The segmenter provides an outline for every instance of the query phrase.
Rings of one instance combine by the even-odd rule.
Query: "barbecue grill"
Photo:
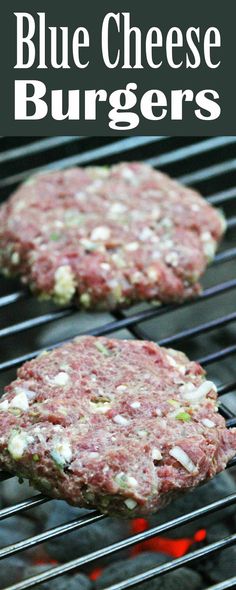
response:
[[[236,378],[233,367],[236,350],[236,312],[234,306],[236,284],[235,269],[236,247],[235,240],[236,214],[236,137],[195,138],[165,137],[160,136],[120,138],[97,137],[91,138],[73,136],[69,137],[31,138],[0,138],[0,200],[5,199],[19,183],[36,171],[57,169],[77,165],[98,165],[115,163],[124,160],[143,160],[174,176],[183,182],[199,189],[209,202],[224,209],[227,219],[228,234],[204,278],[202,293],[198,299],[181,305],[167,305],[160,307],[144,304],[110,314],[96,314],[80,312],[71,306],[59,310],[53,303],[39,303],[15,281],[1,279],[0,305],[2,313],[0,328],[1,360],[0,367],[1,387],[13,378],[17,365],[32,358],[44,348],[51,348],[75,335],[83,333],[98,335],[112,334],[119,337],[153,338],[162,345],[183,349],[192,359],[200,361],[209,372],[209,378],[215,378],[218,383],[221,402],[220,410],[226,419],[229,428],[236,425],[236,405],[233,394],[236,390]],[[236,492],[169,521],[99,549],[94,548],[89,554],[49,569],[37,575],[10,586],[7,590],[23,590],[77,569],[108,555],[119,556],[119,551],[175,529],[186,523],[197,522],[199,518],[213,513],[217,517],[221,510],[236,503]],[[192,564],[236,543],[236,533],[217,541],[203,546],[126,580],[109,586],[109,590],[124,590],[188,564]],[[8,557],[57,537],[82,528],[106,518],[95,510],[80,517],[0,549],[0,559]],[[0,520],[21,514],[50,500],[39,494],[0,510]],[[210,587],[218,590],[236,587],[236,576]],[[227,465],[233,473],[236,457]],[[9,474],[0,473],[0,481],[9,478]]]

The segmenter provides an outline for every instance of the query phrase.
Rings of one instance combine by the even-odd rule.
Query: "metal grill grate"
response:
[[[236,312],[233,304],[236,286],[235,269],[236,247],[234,243],[236,222],[236,185],[235,181],[236,161],[235,157],[236,137],[196,138],[138,137],[117,139],[107,138],[83,138],[74,136],[45,138],[38,140],[31,138],[0,138],[0,198],[6,198],[18,183],[34,172],[44,169],[64,168],[72,165],[113,163],[122,160],[143,160],[161,168],[187,184],[191,184],[200,189],[210,203],[223,207],[227,217],[228,235],[207,274],[205,280],[211,279],[212,285],[206,284],[201,295],[197,300],[180,305],[168,305],[158,308],[147,305],[109,315],[96,317],[96,323],[92,314],[87,314],[85,328],[76,330],[76,335],[83,334],[103,335],[112,333],[122,337],[124,332],[128,337],[151,338],[154,325],[157,343],[167,346],[186,348],[187,352],[207,367],[223,367],[227,363],[227,378],[219,378],[219,394],[222,400],[220,412],[226,417],[228,427],[236,426],[236,403],[231,408],[227,401],[229,396],[236,388],[236,379],[233,375],[233,356],[236,351]],[[0,377],[8,382],[14,374],[15,367],[39,353],[45,346],[38,347],[38,335],[41,330],[49,330],[52,323],[55,333],[47,349],[57,346],[75,334],[65,334],[59,327],[73,316],[76,327],[80,322],[80,313],[72,307],[57,309],[51,304],[32,303],[32,298],[15,283],[16,290],[12,289],[13,283],[4,279],[0,299],[0,305],[4,310],[0,332],[3,360],[0,364]],[[236,503],[235,493],[160,525],[110,545],[51,569],[33,577],[10,586],[8,590],[24,590],[93,562],[101,557],[114,554],[137,543],[164,533],[209,514],[215,513]],[[109,590],[123,590],[197,560],[234,544],[236,540],[236,533],[225,538],[121,582],[109,586]],[[94,511],[81,517],[4,548],[0,550],[0,560],[7,557],[105,518],[101,513]],[[39,494],[20,503],[0,510],[0,520],[18,514],[49,501]],[[236,577],[211,587],[217,590],[236,587]],[[176,318],[171,334],[159,336],[159,326],[172,325],[172,317]],[[201,308],[209,303],[215,313],[215,317],[205,319]],[[209,337],[210,347],[206,349],[201,345]],[[227,466],[232,469],[236,464],[236,456]],[[11,477],[2,472],[0,481]],[[191,315],[196,316],[194,324],[190,321]],[[187,318],[183,323],[183,315],[186,311]],[[194,344],[200,336],[198,347]],[[227,302],[230,295],[231,307]],[[18,354],[22,347],[24,354]],[[220,345],[215,351],[215,343]]]

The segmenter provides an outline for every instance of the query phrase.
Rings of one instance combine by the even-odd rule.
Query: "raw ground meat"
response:
[[[195,191],[185,187],[147,165],[140,163],[124,163],[111,167],[77,168],[35,175],[22,184],[4,205],[0,206],[0,266],[5,274],[18,275],[35,293],[44,298],[51,298],[59,304],[67,304],[72,301],[87,308],[114,308],[131,304],[139,301],[180,302],[198,294],[200,289],[198,280],[213,257],[219,240],[225,228],[225,223],[222,214],[211,206]]]
[[[74,505],[87,508],[98,508],[101,512],[128,517],[155,512],[166,505],[176,494],[191,489],[223,470],[236,451],[236,428],[226,429],[224,418],[217,411],[217,393],[214,383],[206,380],[204,371],[199,364],[190,361],[183,353],[163,348],[152,342],[108,339],[84,336],[40,356],[19,369],[17,379],[8,386],[0,404],[0,464],[2,468],[29,479],[33,485],[47,495],[65,500]]]

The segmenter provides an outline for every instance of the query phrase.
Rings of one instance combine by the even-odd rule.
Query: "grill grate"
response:
[[[36,141],[32,138],[0,139],[0,198],[5,198],[15,187],[17,183],[36,171],[44,169],[51,170],[74,165],[111,163],[127,159],[141,159],[170,173],[185,183],[192,184],[200,189],[210,203],[223,207],[227,217],[228,237],[206,276],[212,275],[213,285],[206,286],[198,299],[181,305],[166,305],[160,308],[146,305],[108,315],[97,326],[91,313],[85,329],[77,330],[75,334],[105,335],[115,333],[122,336],[122,329],[128,337],[151,338],[150,322],[157,327],[161,323],[170,324],[173,316],[182,317],[183,312],[190,313],[195,310],[198,321],[192,326],[188,323],[189,314],[184,324],[181,320],[170,334],[156,339],[160,345],[181,347],[190,346],[194,357],[205,366],[223,366],[222,360],[232,363],[232,357],[236,351],[235,334],[236,310],[221,306],[227,295],[233,299],[236,282],[234,270],[236,254],[233,231],[236,226],[236,193],[235,178],[236,162],[235,155],[236,137],[196,138],[136,137],[119,139],[103,138],[83,138],[74,136],[45,138]],[[45,309],[44,305],[35,303],[36,313],[31,317],[18,321],[31,299],[30,294],[18,288],[12,290],[12,283],[4,279],[4,285],[0,297],[0,304],[8,323],[0,328],[0,340],[3,344],[4,359],[0,364],[0,376],[9,381],[7,372],[12,371],[21,363],[32,358],[46,346],[37,348],[39,331],[78,316],[78,311],[71,306],[59,310],[52,305]],[[84,556],[55,567],[31,578],[10,586],[7,590],[24,590],[90,563],[104,556],[115,554],[121,550],[196,520],[204,516],[215,513],[236,503],[235,493],[165,523],[107,546]],[[121,582],[109,586],[109,590],[124,590],[207,556],[214,552],[233,545],[236,540],[236,533],[225,538]],[[24,540],[0,549],[0,560],[52,539],[104,519],[104,515],[92,510],[90,515],[85,515]],[[231,409],[227,402],[227,396],[236,390],[236,380],[227,378],[219,381],[219,394],[222,401],[220,410],[227,420],[228,427],[236,426],[236,405]],[[46,502],[52,501],[39,494],[12,506],[0,510],[0,520],[22,513]],[[203,320],[202,307],[209,303],[216,312],[216,318]],[[232,578],[211,587],[217,590],[235,587],[236,578]],[[24,333],[24,354],[6,354],[6,342],[14,343],[8,349],[19,350]],[[203,338],[211,338],[211,344],[220,343],[217,350],[204,350],[201,345]],[[61,336],[45,347],[51,349],[70,338]],[[0,473],[0,482],[12,476]],[[228,469],[236,466],[236,457],[228,465]],[[193,347],[200,336],[200,348]]]

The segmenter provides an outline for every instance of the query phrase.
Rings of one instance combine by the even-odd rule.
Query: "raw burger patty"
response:
[[[198,294],[200,287],[197,281],[214,255],[218,241],[223,233],[225,225],[221,213],[216,210],[194,191],[181,185],[147,165],[138,163],[124,163],[110,168],[77,168],[34,176],[24,183],[0,209],[0,265],[6,274],[19,274],[23,282],[28,284],[33,291],[42,296],[53,298],[58,304],[68,304],[72,299],[84,307],[113,308],[144,300],[156,300],[164,302],[180,301]]]
[[[189,361],[183,353],[158,347],[154,342],[119,340],[86,336],[77,339],[24,365],[18,372],[18,378],[7,387],[0,406],[0,464],[2,468],[27,478],[46,495],[66,500],[72,504],[88,508],[96,507],[103,512],[127,516],[158,511],[176,494],[192,488],[223,470],[236,451],[236,429],[227,430],[224,419],[217,413],[216,388],[212,382],[205,380],[204,371],[197,363]]]

